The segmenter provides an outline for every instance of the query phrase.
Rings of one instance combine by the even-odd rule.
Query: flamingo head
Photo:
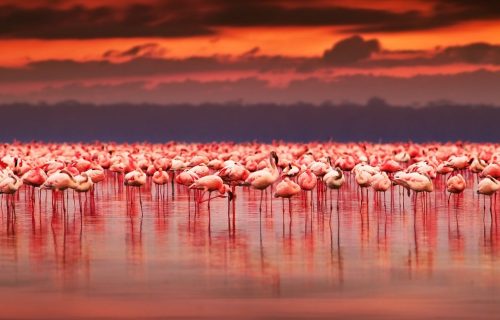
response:
[[[339,179],[343,177],[343,172],[340,167],[335,167],[335,169],[339,174],[338,180]]]
[[[66,168],[65,168],[61,170],[60,169],[60,173],[63,173],[68,175],[73,182],[77,182],[76,181],[73,174]]]
[[[224,184],[223,184],[219,190],[218,190],[222,197],[223,196],[224,198],[224,194],[228,193],[227,194],[228,200],[231,201],[233,200],[235,196],[231,189],[228,185]]]
[[[276,152],[275,151],[271,151],[270,156],[271,154],[272,159],[274,160],[276,165],[278,164],[279,160],[279,159]]]
[[[228,190],[227,192],[228,196],[228,200],[229,202],[234,200],[236,196],[231,190]]]
[[[490,175],[489,174],[486,178],[490,179],[493,183],[498,184],[500,183],[499,181],[492,176]]]

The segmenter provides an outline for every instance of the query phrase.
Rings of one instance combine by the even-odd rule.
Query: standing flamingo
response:
[[[75,176],[75,178],[76,184],[71,188],[78,193],[79,204],[80,210],[80,217],[82,217],[82,212],[81,193],[85,193],[85,200],[87,200],[87,194],[88,192],[92,192],[94,186],[94,182],[90,176],[87,172],[83,172],[79,175]],[[93,212],[93,198],[91,198],[91,206]]]
[[[276,152],[272,151],[270,154],[270,160],[271,168],[265,168],[251,173],[248,177],[245,182],[253,188],[261,191],[260,204],[259,209],[261,212],[262,208],[263,194],[265,189],[266,189],[279,179],[279,172],[277,166],[279,160],[277,156]]]
[[[298,176],[297,180],[299,185],[302,190],[311,192],[311,208],[313,205],[312,199],[313,191],[314,188],[317,184],[317,178],[312,171],[308,168]]]
[[[143,172],[141,168],[138,168],[127,173],[124,177],[124,185],[128,187],[137,187],[139,192],[139,197],[141,209],[141,216],[143,216],[143,210],[142,201],[141,190],[140,188],[146,184],[147,177],[145,173]]]
[[[201,199],[199,200],[200,204],[202,202],[208,201],[208,207],[210,210],[210,202],[213,198],[222,197],[226,197],[224,193],[228,193],[229,200],[232,200],[232,193],[227,185],[223,181],[219,176],[215,175],[208,175],[194,181],[190,187],[189,185],[189,189],[193,189],[202,190],[203,192]],[[220,194],[212,198],[210,193],[216,191]],[[208,199],[202,200],[205,192],[209,193]]]
[[[372,176],[370,184],[372,188],[375,192],[383,192],[384,194],[384,207],[386,206],[385,197],[385,192],[391,187],[392,183],[388,176],[386,172],[382,172],[376,174]]]
[[[35,188],[39,188],[47,179],[47,174],[40,167],[36,167],[31,169],[24,174],[21,179],[22,179],[24,184],[32,187],[32,193],[31,198],[33,202],[34,200],[34,196]]]
[[[66,169],[58,170],[50,175],[48,177],[44,183],[40,188],[45,189],[52,190],[52,194],[54,197],[54,192],[62,192],[63,194],[62,198],[63,204],[63,210],[66,212],[64,191],[70,188],[75,188],[77,183],[72,173]]]
[[[465,190],[466,186],[466,182],[464,178],[461,174],[457,174],[457,175],[449,177],[446,183],[447,191],[449,192],[448,203],[449,205],[450,199],[452,194],[459,194],[463,192]]]
[[[478,194],[482,194],[484,197],[489,196],[490,198],[490,212],[492,212],[492,195],[496,193],[500,188],[500,183],[498,180],[491,176],[487,176],[486,178],[482,179],[479,183],[477,188],[477,192]],[[484,211],[486,208],[485,199],[484,201]]]
[[[274,197],[277,198],[279,197],[283,199],[283,213],[284,211],[284,199],[289,199],[289,211],[291,215],[291,197],[292,197],[296,195],[301,192],[301,187],[296,183],[292,181],[287,177],[279,183],[277,184],[275,194],[274,192]]]
[[[11,199],[11,206],[15,211],[14,196],[14,195],[19,189],[22,186],[23,182],[21,179],[11,172],[7,173],[7,177],[3,178],[4,179],[0,181],[0,194],[7,194]],[[7,208],[9,207],[7,201]]]
[[[324,181],[327,187],[331,190],[338,190],[337,191],[337,209],[339,209],[340,189],[344,183],[345,181],[345,177],[342,171],[339,167],[335,167],[335,168],[329,171],[323,178]],[[332,200],[331,191],[330,192],[330,209],[332,209]]]
[[[159,167],[157,171],[155,171],[152,178],[153,182],[157,187],[157,191],[161,190],[160,189],[160,185],[163,188],[169,181],[169,176],[167,172],[165,171],[163,171],[162,167]]]

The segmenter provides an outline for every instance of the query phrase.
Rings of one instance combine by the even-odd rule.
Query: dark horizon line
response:
[[[445,99],[441,100],[429,101],[422,104],[418,103],[408,104],[394,104],[387,101],[383,98],[375,96],[369,99],[364,103],[360,103],[349,101],[336,102],[329,100],[318,103],[303,101],[299,101],[292,103],[267,102],[247,103],[243,99],[239,100],[230,100],[223,102],[211,102],[209,101],[201,103],[178,102],[172,103],[140,102],[141,103],[131,102],[121,102],[103,103],[85,102],[72,99],[63,100],[55,102],[40,101],[34,102],[23,101],[13,102],[6,102],[0,103],[0,108],[23,106],[24,107],[45,107],[49,108],[58,107],[79,107],[83,106],[90,107],[106,108],[111,107],[154,107],[158,108],[183,107],[258,107],[266,106],[273,107],[283,107],[287,108],[292,107],[339,107],[343,108],[348,107],[384,107],[401,109],[404,108],[414,109],[433,108],[448,107],[471,108],[500,108],[500,104],[472,103],[462,103]]]
[[[169,141],[200,142],[228,141],[235,142],[265,142],[278,141],[301,142],[324,141],[351,142],[359,141],[374,142],[438,142],[461,141],[498,143],[500,139],[500,108],[481,105],[438,105],[419,108],[390,106],[379,99],[372,99],[370,103],[363,105],[349,104],[321,105],[315,108],[313,104],[280,105],[272,104],[256,104],[248,107],[236,104],[176,105],[161,108],[153,104],[117,104],[102,106],[74,102],[48,105],[18,104],[0,105],[2,118],[7,119],[0,127],[0,141],[30,141],[75,142],[104,141],[127,142],[165,142]]]

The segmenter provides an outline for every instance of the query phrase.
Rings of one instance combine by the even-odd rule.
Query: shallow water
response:
[[[160,196],[155,188],[141,190],[142,217],[138,191],[130,195],[111,175],[96,191],[95,208],[82,198],[82,220],[80,214],[78,196],[67,195],[66,216],[60,198],[57,211],[53,210],[50,193],[36,193],[34,204],[29,200],[29,189],[21,189],[16,200],[15,215],[7,210],[3,196],[0,227],[0,318],[103,318],[152,318],[261,319],[370,318],[419,319],[424,317],[445,318],[496,318],[500,308],[500,236],[495,212],[472,192],[473,176],[468,177],[469,186],[464,194],[451,200],[449,205],[440,180],[435,181],[437,191],[424,198],[403,196],[397,188],[376,200],[372,192],[360,202],[360,195],[352,181],[342,189],[337,207],[337,192],[332,193],[333,205],[330,209],[330,195],[318,203],[317,193],[293,199],[290,213],[287,201],[283,212],[282,201],[267,196],[259,215],[260,192],[238,187],[236,203],[228,215],[227,199],[212,200],[210,212],[205,201],[196,212],[193,200],[183,187],[176,187],[174,197],[170,189]]]

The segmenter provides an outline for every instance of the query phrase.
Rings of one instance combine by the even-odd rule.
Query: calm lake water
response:
[[[372,193],[361,204],[359,194],[352,181],[342,189],[337,210],[337,193],[333,193],[333,208],[329,202],[318,205],[316,191],[312,197],[299,196],[293,199],[290,216],[287,203],[283,214],[282,201],[268,196],[260,215],[259,210],[260,192],[238,187],[236,201],[228,217],[227,199],[212,200],[210,213],[205,202],[197,212],[184,187],[176,187],[173,199],[170,188],[163,200],[155,188],[142,190],[143,212],[142,219],[138,192],[129,196],[135,200],[131,206],[126,190],[111,177],[97,188],[94,208],[85,202],[81,221],[78,197],[69,192],[66,218],[61,203],[54,214],[50,193],[37,194],[34,204],[28,200],[28,189],[22,189],[16,201],[16,220],[7,210],[3,196],[0,227],[0,318],[19,319],[121,318],[128,319],[198,319],[329,319],[333,318],[416,319],[427,317],[444,319],[497,318],[500,310],[500,234],[494,212],[491,216],[488,199],[486,209],[472,189],[473,177],[468,177],[469,186],[463,196],[452,198],[449,206],[440,180],[435,181],[437,191],[415,202],[405,195],[404,204],[397,189],[376,201]]]

